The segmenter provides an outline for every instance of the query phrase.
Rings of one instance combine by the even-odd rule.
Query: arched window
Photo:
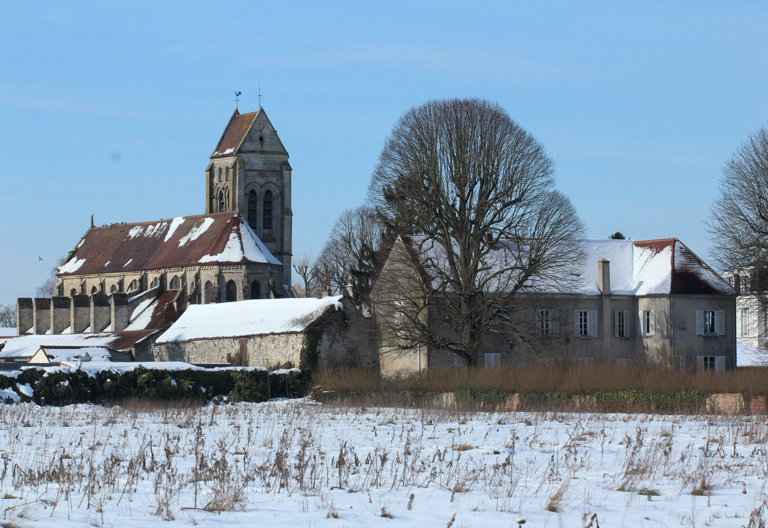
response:
[[[229,181],[230,171],[229,167],[226,167],[225,172],[225,180],[228,181]]]
[[[137,282],[134,278],[134,281],[133,279],[129,285],[128,290],[129,291],[133,291],[137,289]]]
[[[223,189],[220,189],[217,194],[217,212],[223,212],[225,209],[225,197]]]
[[[77,290],[73,288],[70,292],[70,296],[73,297],[77,295],[78,294]]]
[[[221,182],[222,180],[222,171],[221,167],[219,167],[218,172],[218,181]]]
[[[206,281],[204,288],[204,304],[211,304],[216,302],[216,299],[214,297],[214,292],[212,283],[210,281]]]
[[[171,279],[170,284],[170,288],[168,289],[174,290],[178,290],[180,287],[180,280],[178,276],[175,276]]]
[[[117,286],[113,284],[110,289],[110,292],[113,293],[117,292]]]
[[[253,299],[259,299],[261,298],[260,289],[260,285],[258,281],[254,281],[251,285],[251,294],[250,298]]]
[[[91,294],[95,294],[98,293],[98,288],[95,286],[93,286],[91,290]]]
[[[150,288],[154,288],[158,287],[160,283],[160,279],[159,277],[155,277],[152,281],[150,285]]]
[[[226,284],[226,302],[232,302],[237,301],[237,286],[233,280],[229,280]]]
[[[263,230],[273,230],[272,205],[272,192],[269,190],[267,190],[264,195],[263,214]]]
[[[248,195],[248,222],[250,227],[256,232],[257,228],[257,194],[255,190],[251,190]]]

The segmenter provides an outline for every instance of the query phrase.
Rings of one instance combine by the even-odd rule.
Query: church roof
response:
[[[175,267],[185,267],[212,264],[236,264],[259,263],[277,265],[282,265],[268,250],[237,212],[220,213],[182,217],[154,222],[124,223],[91,228],[80,243],[57,271],[58,276],[132,272]]]
[[[216,148],[211,156],[212,159],[234,155],[242,143],[256,118],[261,110],[245,114],[239,114],[238,110],[235,110]]]

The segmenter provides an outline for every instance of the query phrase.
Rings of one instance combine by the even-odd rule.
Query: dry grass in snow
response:
[[[328,408],[304,400],[273,403],[141,410],[83,405],[58,408],[8,404],[0,408],[0,472],[2,521],[9,526],[162,526],[195,524],[328,527],[365,526],[495,527],[544,526],[592,527],[711,526],[759,528],[765,524],[768,428],[763,417],[660,416],[646,415],[539,413],[463,413],[435,410]]]

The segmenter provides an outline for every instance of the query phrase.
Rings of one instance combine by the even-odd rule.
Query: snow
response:
[[[213,218],[207,218],[204,218],[200,224],[195,224],[190,231],[190,232],[180,239],[179,243],[179,247],[184,246],[188,241],[193,241],[201,235],[213,224],[214,220]]]
[[[132,261],[132,258],[128,260],[123,266],[124,268],[128,266]]]
[[[233,229],[223,251],[216,255],[205,255],[199,261],[200,263],[223,262],[239,262],[245,259],[252,262],[267,263],[281,265],[281,262],[275,258],[247,224],[240,219],[239,230],[239,237],[237,230]]]
[[[92,361],[111,361],[112,356],[110,350],[105,347],[85,347],[53,348],[49,346],[44,347],[45,351],[51,362],[74,361],[78,361],[87,353],[92,359]]]
[[[20,402],[20,396],[14,390],[10,389],[0,389],[0,402],[4,402],[8,399],[14,402]]]
[[[127,236],[127,237],[131,239],[135,238],[140,235],[143,231],[143,226],[134,226],[129,232]]]
[[[234,148],[231,147],[222,152],[217,152],[216,155],[227,155],[233,152],[234,152]]]
[[[65,273],[74,273],[85,263],[86,259],[80,259],[76,256],[59,268],[58,273],[62,274]]]
[[[0,336],[16,336],[17,334],[17,329],[14,327],[0,327]]]
[[[328,408],[305,400],[183,409],[129,410],[89,405],[44,408],[31,404],[4,405],[0,434],[0,457],[10,462],[2,475],[4,522],[15,525],[66,528],[86,526],[144,526],[150,528],[175,526],[364,527],[584,527],[594,515],[593,526],[636,528],[694,526],[732,528],[763,525],[748,519],[766,501],[764,473],[768,458],[762,442],[768,432],[764,417],[737,417],[545,413],[472,413],[382,408]],[[704,478],[711,488],[700,496],[690,494]],[[231,511],[207,512],[204,506],[225,503]],[[159,504],[167,507],[164,522]],[[643,489],[654,490],[650,496],[640,494]]]
[[[168,231],[164,239],[164,242],[168,242],[178,227],[184,223],[184,217],[177,217],[172,220]]]
[[[89,333],[87,334],[65,334],[43,335],[26,335],[6,340],[5,346],[0,353],[0,358],[16,358],[31,357],[38,351],[41,346],[67,346],[72,347],[93,346],[108,347],[120,337],[116,334],[104,333]]]
[[[18,391],[28,397],[32,397],[34,394],[34,390],[28,383],[26,384],[16,384]]]
[[[318,299],[307,298],[297,299],[270,299],[248,300],[231,303],[200,305],[190,305],[177,321],[162,335],[158,338],[157,343],[163,343],[204,338],[229,337],[271,334],[302,331],[308,325],[330,308],[342,309],[341,296]]]
[[[152,316],[157,305],[158,299],[156,298],[148,297],[140,302],[133,311],[130,317],[129,323],[125,330],[141,330],[146,329],[147,325],[151,322]]]

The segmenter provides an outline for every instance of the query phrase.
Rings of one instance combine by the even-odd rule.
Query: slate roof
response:
[[[545,278],[533,284],[533,291],[553,293],[571,293],[589,295],[599,295],[598,280],[598,261],[604,259],[610,261],[610,285],[612,294],[636,296],[674,294],[703,295],[711,294],[722,295],[736,295],[731,286],[677,238],[641,241],[621,240],[578,240],[573,250],[583,252],[583,261],[574,260],[570,269],[570,278],[561,285],[549,284]],[[520,251],[517,247],[501,239],[495,243],[501,251],[488,252],[487,272],[491,274],[501,266],[509,266],[510,259],[504,257],[506,251]],[[445,261],[442,246],[427,242],[422,247],[421,263],[431,262],[438,266],[443,266]],[[418,236],[402,236],[401,239],[409,252],[415,257],[423,238]],[[420,265],[418,271],[425,284],[429,284],[431,280],[429,267]],[[497,282],[502,285],[507,285],[502,276]]]
[[[212,214],[191,216],[153,222],[121,224],[91,228],[80,243],[59,268],[57,275],[63,277],[75,275],[114,273],[122,273],[165,268],[195,266],[213,263],[218,264],[232,264],[261,263],[281,265],[263,244],[238,213],[225,212]]]
[[[213,159],[234,155],[242,143],[256,118],[260,111],[244,114],[239,114],[238,110],[235,110],[216,148],[210,158]]]

